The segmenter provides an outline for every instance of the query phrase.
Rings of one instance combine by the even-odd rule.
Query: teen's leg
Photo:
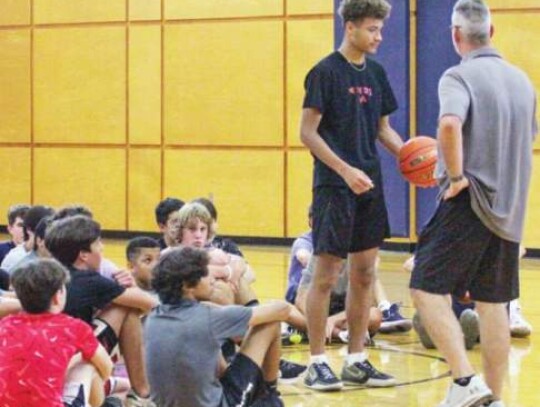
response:
[[[239,352],[250,358],[254,362],[261,367],[263,373],[263,377],[266,382],[272,382],[278,379],[279,366],[279,362],[281,351],[281,345],[280,322],[275,322],[256,326],[251,328],[248,332],[243,341]]]
[[[306,301],[306,312],[309,340],[310,351],[312,356],[324,354],[325,341],[326,335],[326,324],[328,316],[330,300],[330,296],[333,288],[336,284],[343,265],[343,259],[327,254],[321,254],[316,256],[314,273],[312,282],[308,290]]]
[[[99,315],[99,319],[103,320],[116,332],[119,342],[120,350],[123,355],[131,385],[135,392],[142,397],[148,397],[150,390],[146,374],[144,359],[144,351],[142,337],[142,327],[139,314],[135,310],[115,305],[108,308]]]
[[[66,375],[64,390],[64,401],[68,403],[68,405],[72,402],[72,398],[77,397],[78,391],[78,387],[82,384],[84,391],[84,399],[85,405],[100,406],[103,402],[105,396],[104,393],[103,381],[94,366],[90,363],[82,361],[79,356],[75,356],[78,360],[78,361],[70,365]]]
[[[349,353],[358,353],[364,351],[364,338],[368,328],[370,307],[372,302],[372,286],[375,276],[375,264],[378,253],[378,248],[374,248],[363,251],[349,254],[349,287],[346,305],[346,309],[349,331]]]

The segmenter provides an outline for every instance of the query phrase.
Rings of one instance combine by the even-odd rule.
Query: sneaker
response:
[[[421,322],[420,317],[418,313],[414,313],[416,314],[413,317],[412,322],[414,329],[416,332],[423,346],[427,349],[435,349],[435,346],[425,328]]]
[[[379,329],[380,334],[381,333],[406,332],[412,329],[412,321],[403,317],[400,313],[398,304],[394,303],[390,307],[389,309],[382,312],[383,316],[381,325]]]
[[[483,405],[486,407],[505,407],[505,406],[502,400],[496,400],[489,402]]]
[[[492,396],[491,390],[487,386],[481,378],[477,376],[473,376],[468,386],[462,386],[452,383],[450,387],[446,399],[438,407],[470,407],[480,405],[490,400]]]
[[[307,369],[307,366],[299,364],[282,359],[280,359],[279,364],[279,381],[282,383],[287,383],[296,381],[301,374]]]
[[[312,363],[307,370],[307,372],[304,378],[304,385],[309,388],[321,391],[329,391],[342,390],[343,384],[336,376],[327,363]]]
[[[345,364],[342,370],[342,380],[346,386],[351,386],[383,387],[392,386],[396,384],[395,378],[387,374],[381,372],[371,365],[370,361],[366,360],[363,362],[357,362],[351,365]]]
[[[478,341],[479,335],[479,319],[478,315],[474,310],[470,309],[465,309],[461,314],[459,318],[459,322],[464,335],[464,340],[466,349],[469,350],[473,348]]]
[[[144,398],[136,394],[134,390],[130,389],[127,394],[125,402],[125,406],[128,407],[157,407],[157,405],[148,397],[149,398]]]
[[[521,312],[521,308],[518,301],[515,300],[510,302],[509,309],[509,316],[510,332],[512,337],[528,337],[532,332],[532,327],[530,323],[525,320]]]

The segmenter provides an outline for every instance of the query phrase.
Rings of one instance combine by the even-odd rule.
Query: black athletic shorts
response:
[[[99,318],[94,318],[92,322],[93,330],[94,335],[110,356],[113,362],[118,362],[120,354],[118,337],[112,327],[105,321]]]
[[[458,297],[462,297],[468,289],[471,299],[491,303],[507,302],[519,297],[519,279],[518,275],[519,247],[518,243],[505,240],[496,235],[484,226],[472,209],[469,191],[465,190],[455,197],[446,201],[441,201],[435,213],[420,235],[409,287],[436,294],[453,294]]]
[[[264,382],[262,372],[259,366],[247,356],[241,353],[237,353],[232,362],[228,367],[220,380],[223,388],[223,392],[229,406],[241,407],[250,406],[260,397],[264,394],[266,386]]]
[[[382,189],[377,188],[359,195],[354,194],[349,188],[329,187],[314,187],[313,196],[313,232],[314,254],[329,254],[346,259],[348,254],[380,247],[384,239],[390,235],[387,212]]]

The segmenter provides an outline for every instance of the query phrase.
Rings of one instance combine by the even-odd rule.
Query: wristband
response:
[[[463,174],[460,175],[452,177],[449,178],[451,183],[455,183],[459,182],[464,179],[464,178]]]
[[[227,282],[228,281],[231,279],[232,275],[232,269],[230,265],[226,265],[225,268],[228,274],[228,276],[226,278]]]

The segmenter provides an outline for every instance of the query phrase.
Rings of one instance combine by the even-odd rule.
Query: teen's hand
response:
[[[361,170],[357,168],[350,166],[346,166],[344,170],[340,174],[347,184],[355,194],[359,195],[368,191],[374,187],[372,180]]]
[[[134,287],[135,285],[135,281],[131,273],[131,272],[128,271],[124,269],[118,269],[113,272],[113,277],[118,284],[126,288]]]

